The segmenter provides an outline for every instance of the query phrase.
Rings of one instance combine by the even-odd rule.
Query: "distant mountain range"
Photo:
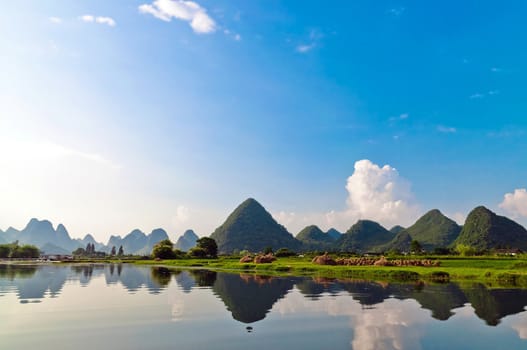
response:
[[[40,220],[32,218],[23,230],[18,230],[11,227],[4,232],[0,231],[0,244],[17,241],[21,244],[31,244],[36,246],[43,252],[47,254],[71,254],[71,252],[80,247],[85,248],[89,243],[94,245],[96,251],[110,252],[114,246],[118,249],[121,245],[125,254],[144,255],[149,255],[154,245],[160,241],[169,238],[165,230],[161,229],[155,229],[148,235],[140,230],[136,229],[123,237],[117,236],[111,236],[107,244],[97,242],[92,235],[88,234],[82,239],[72,239],[69,234],[64,225],[59,224],[55,230],[50,220]],[[190,238],[187,238],[189,249],[195,245]],[[194,236],[197,237],[193,231],[191,231]]]
[[[370,220],[359,220],[344,233],[331,229],[325,232],[315,225],[306,226],[295,237],[276,221],[266,209],[254,199],[250,198],[239,205],[228,217],[210,236],[217,241],[219,253],[228,254],[245,250],[252,252],[260,252],[270,247],[274,250],[286,248],[299,252],[306,251],[341,251],[363,253],[367,252],[408,251],[412,240],[417,240],[425,250],[431,251],[437,248],[452,248],[459,244],[464,244],[480,250],[503,248],[527,250],[527,230],[519,224],[506,217],[497,215],[481,205],[470,212],[463,227],[459,225],[436,209],[429,211],[409,227],[396,226],[388,230],[378,223]],[[18,241],[23,244],[33,244],[48,254],[65,254],[91,243],[97,251],[110,252],[114,245],[117,250],[121,245],[126,254],[149,255],[156,243],[169,237],[164,229],[155,229],[148,235],[137,229],[122,238],[118,236],[111,236],[107,244],[97,242],[90,234],[81,239],[71,239],[64,225],[60,224],[54,229],[52,223],[46,220],[31,219],[25,228],[19,231],[11,227],[4,232],[0,231],[0,243]],[[176,241],[175,248],[187,251],[196,245],[198,237],[192,230],[188,230]]]
[[[239,205],[221,226],[217,228],[211,236],[217,241],[220,253],[229,253],[245,250],[257,252],[271,246],[274,250],[286,248],[298,251],[352,251],[360,253],[369,252],[386,252],[391,250],[408,251],[412,240],[417,240],[425,250],[431,251],[437,248],[452,248],[459,243],[467,244],[478,249],[511,248],[527,249],[527,231],[519,224],[505,217],[499,216],[484,207],[478,207],[468,215],[464,228],[436,209],[430,210],[409,227],[396,226],[388,230],[378,223],[370,220],[360,220],[353,225],[343,234],[334,229],[324,232],[315,225],[307,226],[294,237],[281,225],[276,222],[260,203],[251,198]]]
[[[196,242],[199,238],[194,232],[193,230],[186,230],[183,235],[178,238],[175,245],[175,249],[178,249],[185,252],[196,246]]]

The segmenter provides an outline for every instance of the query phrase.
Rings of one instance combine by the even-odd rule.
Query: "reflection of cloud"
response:
[[[335,298],[324,295],[315,302],[306,298],[297,289],[289,293],[286,298],[278,301],[273,308],[273,312],[278,312],[283,315],[301,312],[320,313],[336,316],[349,316],[353,337],[351,341],[352,348],[357,350],[376,349],[421,349],[420,340],[425,324],[431,321],[430,312],[421,308],[418,302],[412,299],[405,300],[389,299],[380,304],[376,304],[374,308],[364,308],[350,296],[342,294]]]
[[[515,317],[513,321],[511,323],[511,328],[517,332],[519,337],[522,339],[527,339],[527,312],[523,312]]]
[[[413,299],[404,301],[393,299],[387,299],[382,304],[378,304],[375,308],[362,310],[361,313],[352,316],[354,320],[354,338],[352,342],[353,349],[362,350],[399,349],[421,349],[420,339],[423,333],[423,325],[430,320],[429,314],[425,311],[421,309],[419,304]]]

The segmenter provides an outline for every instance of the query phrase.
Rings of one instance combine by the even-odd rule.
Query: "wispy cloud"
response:
[[[61,18],[59,17],[50,17],[48,18],[49,22],[50,22],[54,24],[61,24],[63,22]]]
[[[87,23],[95,23],[107,25],[111,27],[115,27],[116,26],[116,22],[113,18],[104,16],[95,16],[87,14],[88,15],[83,15],[79,17],[80,20]]]
[[[502,69],[498,67],[492,67],[490,70],[495,73],[502,72]]]
[[[400,16],[405,12],[405,8],[403,7],[399,7],[395,8],[392,8],[387,11],[387,13],[395,17],[399,17]]]
[[[441,125],[438,125],[436,129],[440,132],[443,133],[456,133],[457,131],[457,129],[453,127],[449,127]]]
[[[482,99],[486,97],[487,96],[494,96],[499,94],[501,92],[498,90],[490,90],[486,93],[475,93],[469,96],[470,99]]]
[[[236,41],[241,41],[242,39],[241,35],[238,33],[232,31],[228,29],[224,29],[224,34]]]
[[[300,53],[307,53],[309,52],[318,46],[319,41],[323,38],[323,34],[319,31],[314,29],[310,31],[309,38],[308,42],[302,43],[296,46],[296,51]]]
[[[389,118],[389,121],[393,122],[403,120],[405,120],[409,118],[409,114],[407,113],[403,113],[398,116],[394,116]]]
[[[176,19],[188,22],[194,32],[200,34],[206,34],[215,32],[217,28],[215,21],[208,15],[206,9],[205,9],[195,2],[191,1],[175,0],[157,0],[149,4],[144,4],[139,6],[139,10],[141,13],[150,14],[159,19],[164,21],[169,22],[173,19]]]

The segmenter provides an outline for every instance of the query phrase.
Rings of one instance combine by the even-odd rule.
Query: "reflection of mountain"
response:
[[[67,278],[68,270],[58,266],[46,265],[38,268],[26,266],[0,266],[0,292],[16,291],[17,295],[20,300],[33,299],[42,299],[47,292],[51,298],[58,296]]]
[[[228,310],[231,311],[233,318],[244,323],[252,323],[264,319],[266,315],[272,307],[276,301],[284,297],[294,286],[294,281],[290,279],[266,277],[249,275],[238,275],[226,273],[218,273],[216,281],[212,288],[214,292],[225,304]]]
[[[506,316],[519,313],[525,311],[524,307],[527,305],[527,290],[521,289],[500,289],[488,290],[483,284],[474,284],[469,288],[463,289],[477,316],[486,321],[487,325],[496,326],[502,318]]]
[[[476,284],[462,288],[458,285],[453,283],[447,284],[423,285],[407,284],[382,284],[377,282],[336,280],[332,282],[327,280],[305,279],[295,285],[303,295],[312,299],[316,299],[323,293],[337,293],[341,291],[348,291],[361,305],[372,306],[383,303],[385,299],[392,297],[398,299],[414,299],[425,309],[431,310],[433,318],[440,320],[447,320],[454,314],[451,310],[461,307],[467,303],[471,303],[477,316],[482,319],[489,325],[497,325],[503,317],[522,312],[527,304],[527,290],[519,289],[487,289],[483,284]]]

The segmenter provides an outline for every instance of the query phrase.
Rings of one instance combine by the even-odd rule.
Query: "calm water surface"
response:
[[[527,349],[527,289],[490,289],[480,284],[391,284],[366,281],[339,280],[293,277],[279,278],[194,270],[184,271],[124,265],[72,265],[14,266],[0,265],[0,349],[296,349]]]

